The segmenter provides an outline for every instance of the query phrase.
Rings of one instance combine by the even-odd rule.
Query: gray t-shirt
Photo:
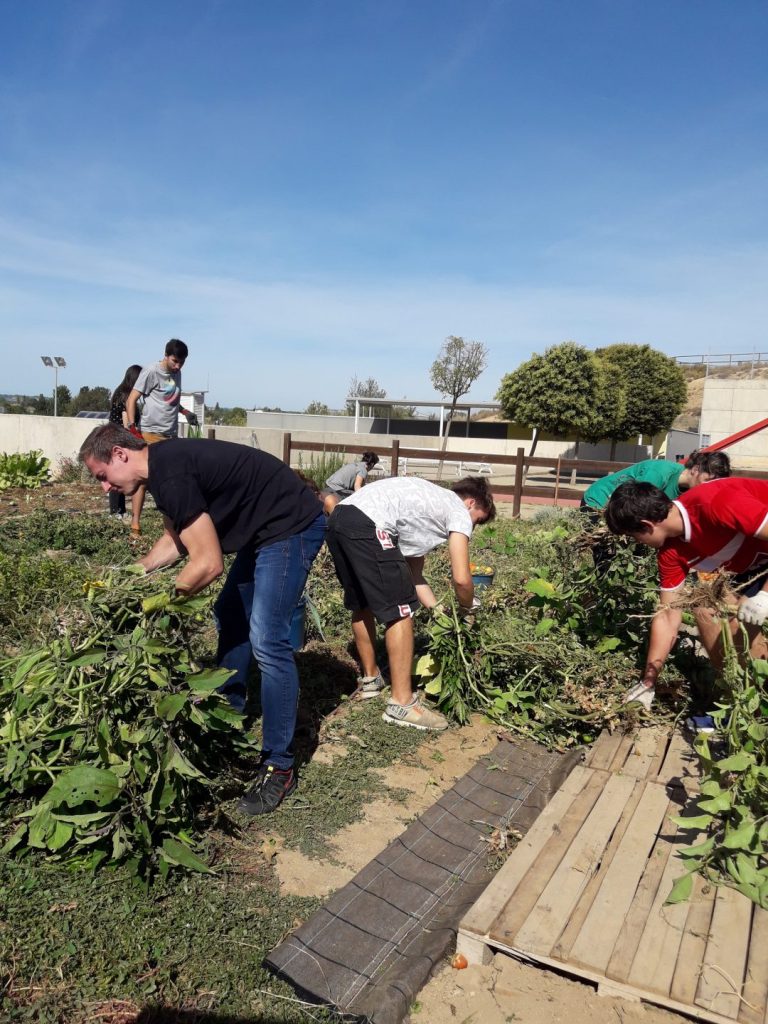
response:
[[[417,477],[397,477],[373,482],[343,500],[342,504],[356,507],[373,521],[376,527],[398,535],[400,549],[405,557],[416,557],[424,555],[448,539],[450,532],[462,533],[471,539],[473,525],[469,511],[460,497],[450,490]]]
[[[368,470],[364,462],[357,463],[350,463],[343,466],[326,480],[325,486],[336,493],[344,496],[348,496],[352,494],[354,490],[355,479],[359,474],[365,482],[368,474]]]
[[[137,379],[134,388],[144,396],[141,427],[142,431],[164,435],[168,437],[175,437],[178,432],[178,418],[181,394],[181,371],[167,371],[161,360],[144,368]]]

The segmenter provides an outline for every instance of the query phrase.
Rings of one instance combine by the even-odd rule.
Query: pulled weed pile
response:
[[[210,800],[216,772],[247,744],[240,731],[240,718],[215,691],[228,677],[227,670],[199,671],[190,646],[189,624],[202,618],[211,598],[173,599],[165,592],[157,593],[157,583],[124,570],[86,583],[78,618],[70,621],[68,633],[0,663],[0,747],[3,764],[0,787],[6,821],[17,825],[4,850],[32,848],[93,868],[100,864],[125,862],[132,873],[144,876],[179,865],[192,870],[209,870],[194,852],[199,813]]]
[[[505,728],[559,748],[591,740],[622,713],[621,696],[637,677],[642,644],[655,603],[655,581],[653,560],[624,545],[617,545],[610,567],[598,574],[587,554],[591,538],[583,532],[579,517],[560,517],[554,526],[500,523],[479,532],[473,547],[475,557],[495,567],[495,583],[484,594],[483,605],[473,621],[461,618],[452,602],[431,619],[421,643],[425,653],[417,660],[416,673],[445,713],[462,723],[472,711],[480,711]]]

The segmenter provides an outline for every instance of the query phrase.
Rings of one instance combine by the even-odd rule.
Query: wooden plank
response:
[[[599,866],[600,860],[635,785],[634,780],[612,774],[607,780],[599,799],[566,852],[560,864],[543,890],[533,909],[515,936],[515,943],[530,951],[549,953],[566,925],[569,916],[589,881]]]
[[[657,780],[665,785],[681,786],[688,791],[698,788],[698,781],[700,777],[698,758],[690,743],[677,729],[673,734]]]
[[[460,929],[483,935],[489,931],[500,910],[512,896],[522,878],[537,859],[542,849],[552,835],[560,832],[560,824],[574,801],[594,775],[582,766],[577,764],[534,822],[534,823],[477,901],[460,922]]]
[[[648,780],[656,781],[667,753],[671,738],[674,732],[667,727],[660,742],[655,755],[649,767],[647,776]]]
[[[715,887],[696,874],[690,899],[683,937],[679,948],[677,962],[670,990],[670,997],[686,1005],[693,1006],[706,947],[714,905]]]
[[[656,896],[661,878],[673,847],[671,838],[667,836],[659,836],[638,886],[629,911],[625,918],[605,973],[608,977],[618,981],[625,981],[628,977],[631,966],[644,929],[648,914]]]
[[[623,773],[639,779],[644,779],[648,777],[650,769],[660,746],[666,746],[666,738],[667,728],[656,726],[641,729],[636,736],[635,741],[622,769]]]
[[[622,738],[610,765],[609,770],[614,773],[622,771],[627,758],[636,741],[636,734],[625,734]]]
[[[676,849],[668,859],[644,928],[627,980],[631,985],[667,995],[670,990],[688,913],[687,903],[683,902],[665,906],[665,902],[676,880],[687,872],[687,866],[675,855]],[[674,839],[674,846],[678,848],[690,845],[690,833],[678,831]],[[694,842],[700,842],[704,836],[699,836]]]
[[[739,1024],[763,1024],[768,1017],[768,912],[756,905],[753,909],[753,916],[749,950],[743,993],[743,997],[738,1016]]]
[[[552,950],[552,955],[565,960],[570,959],[572,955],[572,948],[577,939],[586,919],[591,912],[593,904],[606,876],[607,872],[633,818],[644,792],[645,784],[637,782],[626,804],[609,844],[604,853],[598,870],[589,881],[570,917],[563,932]]]
[[[606,867],[605,860],[600,873],[602,884],[570,953],[569,960],[600,970],[605,971],[645,870],[659,830],[669,807],[669,800],[663,786],[637,782],[636,787],[641,795],[637,808],[625,832],[616,845],[614,855]]]
[[[726,886],[720,886],[717,890],[710,931],[695,1000],[695,1005],[736,1020],[740,1009],[742,987],[745,975],[752,909],[751,900],[735,890]]]
[[[620,731],[610,732],[603,730],[588,752],[585,763],[589,768],[605,770],[609,768],[623,735]]]
[[[550,829],[548,840],[531,861],[525,873],[521,875],[514,900],[508,900],[506,905],[496,907],[497,915],[488,933],[506,940],[513,938],[527,917],[543,890],[558,867],[584,822],[599,801],[604,791],[606,775],[585,769],[589,776],[582,791],[556,825]],[[512,862],[517,856],[519,845],[510,858]]]

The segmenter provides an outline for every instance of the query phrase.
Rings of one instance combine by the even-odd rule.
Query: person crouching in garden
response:
[[[447,540],[453,585],[460,608],[469,613],[474,603],[474,589],[469,562],[469,542],[475,525],[491,521],[497,512],[485,478],[465,478],[448,489],[416,477],[388,478],[372,483],[339,503],[329,517],[327,541],[345,597],[345,605],[352,613],[352,629],[363,672],[358,682],[358,695],[363,698],[376,697],[385,685],[375,658],[376,622],[384,624],[392,693],[382,717],[388,724],[443,731],[448,723],[442,715],[425,707],[413,690],[411,680],[414,639],[412,618],[420,602],[429,609],[438,603],[423,575],[424,555]]]
[[[369,472],[379,461],[379,456],[369,451],[363,453],[359,461],[346,464],[328,478],[321,493],[324,501],[324,511],[329,515],[338,503],[364,486]]]
[[[94,429],[80,449],[80,458],[106,491],[133,495],[139,487],[147,486],[164,518],[164,534],[139,562],[149,572],[188,558],[174,582],[178,595],[195,595],[223,573],[223,554],[237,553],[214,609],[218,630],[217,664],[235,671],[221,690],[233,707],[244,710],[248,675],[252,656],[260,668],[263,742],[262,760],[252,787],[241,800],[238,809],[253,815],[271,812],[296,788],[293,747],[299,688],[299,681],[290,640],[291,618],[300,599],[310,567],[324,540],[326,520],[316,497],[288,466],[265,452],[234,443],[211,440],[171,440],[151,446],[122,427],[108,425]]]
[[[616,488],[605,510],[606,523],[613,534],[624,535],[657,549],[661,601],[651,624],[649,648],[642,678],[626,695],[625,702],[637,701],[648,708],[654,700],[656,681],[678,635],[682,619],[680,595],[690,571],[709,572],[722,569],[734,574],[725,599],[735,612],[728,621],[737,646],[741,646],[742,626],[746,632],[749,652],[754,658],[768,658],[768,644],[761,628],[768,615],[768,481],[743,478],[713,480],[688,491],[673,501],[660,489],[647,482],[629,481]],[[700,640],[717,669],[722,668],[723,655],[720,612],[714,608],[697,608],[695,614]]]

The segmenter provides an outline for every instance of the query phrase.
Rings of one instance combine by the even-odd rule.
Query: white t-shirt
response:
[[[471,538],[473,526],[469,511],[460,497],[450,490],[417,477],[399,477],[385,479],[371,483],[343,500],[340,504],[354,506],[371,519],[376,527],[398,535],[400,549],[405,557],[415,557],[424,555],[448,539],[449,532],[457,532]]]

